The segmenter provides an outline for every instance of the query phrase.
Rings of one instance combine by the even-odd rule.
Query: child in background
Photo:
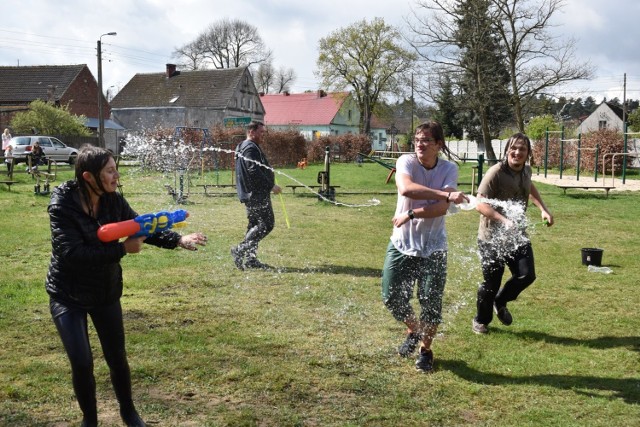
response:
[[[12,146],[8,145],[5,150],[4,152],[5,162],[7,166],[7,175],[10,176],[12,172],[13,166],[13,159]]]

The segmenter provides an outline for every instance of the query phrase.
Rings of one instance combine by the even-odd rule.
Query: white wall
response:
[[[449,149],[455,154],[462,159],[477,159],[479,153],[485,153],[484,147],[479,147],[477,141],[463,140],[459,140],[457,141],[447,141],[446,144]],[[507,140],[494,139],[496,140],[492,140],[492,147],[497,157],[501,157]],[[486,160],[486,153],[485,158]]]

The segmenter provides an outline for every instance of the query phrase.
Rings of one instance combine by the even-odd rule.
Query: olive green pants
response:
[[[421,307],[420,320],[425,323],[438,324],[442,322],[442,302],[446,279],[447,251],[436,251],[426,258],[403,255],[394,246],[390,241],[387,251],[382,274],[382,295],[384,304],[390,311],[395,319],[402,322],[414,316],[414,311],[411,304],[415,284],[417,283],[417,297]]]

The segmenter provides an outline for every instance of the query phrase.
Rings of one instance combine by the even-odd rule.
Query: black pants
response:
[[[483,283],[479,286],[477,294],[477,314],[475,319],[478,323],[489,324],[492,320],[494,303],[499,307],[505,306],[509,302],[517,299],[521,292],[536,280],[533,251],[530,243],[525,244],[509,254],[502,255],[499,248],[479,240],[478,244],[482,266],[483,278]],[[501,289],[500,287],[506,264],[512,274]]]
[[[91,423],[97,423],[96,386],[93,371],[93,359],[89,339],[87,326],[87,314],[91,317],[93,323],[100,341],[104,356],[110,370],[110,376],[122,413],[129,413],[135,411],[132,398],[130,371],[125,350],[125,338],[121,305],[119,301],[111,305],[87,311],[69,308],[59,303],[52,301],[49,307],[71,365],[74,391],[85,420]]]
[[[238,246],[238,253],[249,258],[255,258],[259,243],[263,239],[272,231],[275,225],[275,221],[271,198],[266,199],[256,203],[246,202],[246,209],[248,221],[247,231],[243,240]]]

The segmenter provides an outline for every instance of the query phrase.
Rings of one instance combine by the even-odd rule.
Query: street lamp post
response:
[[[115,32],[110,32],[101,35],[97,42],[97,55],[98,77],[98,94],[99,128],[98,130],[99,146],[103,148],[105,147],[104,132],[103,101],[102,73],[102,61],[101,42],[101,38],[106,35],[113,36],[118,34]]]

